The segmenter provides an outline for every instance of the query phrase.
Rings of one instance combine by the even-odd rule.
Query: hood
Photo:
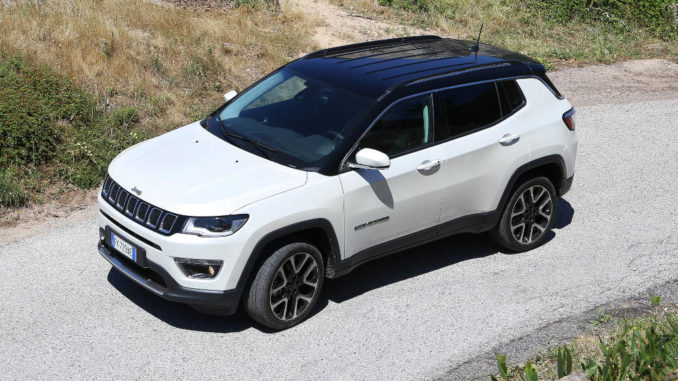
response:
[[[140,199],[171,212],[189,216],[206,216],[227,215],[249,204],[303,185],[307,178],[307,172],[287,167],[250,153],[222,140],[205,130],[197,122],[128,148],[117,156],[109,166],[109,173],[113,180],[129,191],[134,187],[141,191]]]

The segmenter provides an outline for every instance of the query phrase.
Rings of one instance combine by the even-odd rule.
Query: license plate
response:
[[[110,238],[110,243],[112,247],[135,262],[137,261],[137,256],[136,247],[125,241],[116,236],[111,231]]]

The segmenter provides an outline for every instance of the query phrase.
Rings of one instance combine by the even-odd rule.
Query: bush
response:
[[[546,17],[562,23],[568,22],[574,19],[598,21],[612,26],[622,31],[628,31],[633,25],[648,29],[654,36],[667,40],[678,37],[678,29],[676,25],[675,14],[676,0],[560,0],[556,1],[548,0],[536,0],[533,4],[535,8],[541,9]]]
[[[22,57],[18,56],[0,60],[0,167],[6,168],[10,165],[42,164],[54,158],[58,146],[64,141],[69,129],[81,129],[92,121],[93,104],[88,94],[78,88],[68,79],[58,75],[45,66],[28,64]]]
[[[6,169],[0,172],[0,205],[13,206],[22,206],[27,200],[26,196],[14,175],[10,170]]]
[[[59,75],[46,66],[32,64],[19,56],[4,58],[0,54],[0,169],[0,206],[19,206],[27,202],[29,197],[22,189],[21,184],[36,178],[53,180],[54,175],[66,182],[84,188],[92,188],[99,184],[105,173],[108,165],[115,155],[127,147],[147,138],[148,134],[133,129],[140,119],[139,113],[135,107],[121,107],[108,113],[97,111],[90,95],[67,78]]]

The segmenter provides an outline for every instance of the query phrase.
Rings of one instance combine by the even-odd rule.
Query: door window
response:
[[[501,114],[496,84],[492,82],[455,88],[439,92],[440,100],[445,116],[441,121],[438,135],[435,139],[440,140],[461,136],[488,126],[496,122],[501,119]]]
[[[382,152],[391,157],[415,150],[433,142],[433,103],[431,93],[423,96],[405,100],[395,104],[377,121],[362,139],[359,144],[357,151],[364,148],[371,148]]]

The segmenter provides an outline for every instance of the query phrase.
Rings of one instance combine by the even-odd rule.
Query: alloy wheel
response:
[[[314,257],[308,253],[302,252],[290,256],[277,270],[270,288],[270,308],[274,315],[279,319],[285,321],[294,319],[306,311],[310,305],[318,290],[318,265]]]
[[[516,200],[511,211],[510,224],[510,231],[514,238],[521,244],[529,244],[539,239],[546,230],[550,222],[553,215],[553,200],[550,194],[546,188],[540,185],[533,185],[525,190]]]

